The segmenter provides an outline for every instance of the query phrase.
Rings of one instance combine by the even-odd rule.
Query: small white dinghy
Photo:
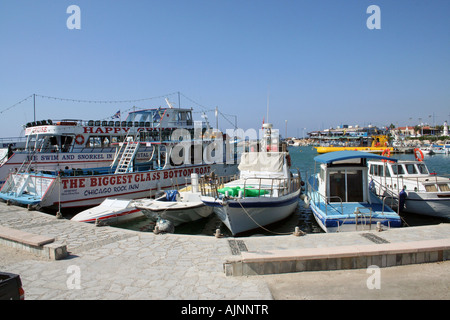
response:
[[[164,219],[170,221],[175,226],[185,223],[192,222],[207,217],[213,213],[213,208],[205,205],[201,199],[201,194],[198,190],[198,174],[191,174],[192,186],[179,191],[175,190],[166,190],[164,195],[155,199],[143,199],[135,200],[134,205],[149,219],[156,222],[159,219]]]
[[[75,221],[91,223],[97,223],[99,222],[111,225],[120,223],[135,219],[143,216],[142,212],[134,206],[134,200],[128,199],[117,199],[107,198],[99,205],[88,209],[79,213],[70,220]]]

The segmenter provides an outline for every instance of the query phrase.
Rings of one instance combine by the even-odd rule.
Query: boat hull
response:
[[[139,218],[143,216],[143,214],[140,210],[133,206],[133,200],[111,199],[107,199],[98,206],[85,210],[79,213],[71,219],[73,221],[89,223],[96,223],[101,222],[110,225],[118,224],[130,221]]]
[[[358,202],[342,203],[342,207],[340,203],[328,203],[326,206],[324,202],[316,202],[310,201],[310,207],[316,221],[325,233],[342,232],[350,232],[368,230],[376,230],[378,223],[386,228],[394,228],[403,226],[400,216],[388,207],[381,204],[371,204]],[[360,208],[360,214],[355,214],[355,208]],[[374,211],[369,215],[368,213],[370,212],[369,207]],[[371,196],[373,200],[376,196]]]
[[[139,206],[140,211],[149,219],[156,222],[159,218],[163,219],[168,220],[173,223],[174,226],[177,226],[186,223],[192,222],[209,216],[213,213],[213,209],[205,205],[201,202],[202,203],[195,203],[189,204],[177,203],[175,209],[174,207],[170,208],[156,210]]]
[[[54,209],[69,208],[90,207],[99,205],[105,198],[134,199],[145,198],[150,197],[161,190],[177,188],[184,186],[192,173],[196,173],[200,175],[207,174],[214,172],[221,175],[231,175],[236,173],[237,169],[237,164],[210,164],[206,165],[185,166],[176,168],[119,174],[113,174],[84,176],[57,177],[53,175],[37,174],[22,174],[28,176],[29,181],[33,181],[33,186],[38,186],[44,184],[48,187],[39,189],[37,196],[41,200],[39,201],[34,198],[36,204],[41,208],[50,208]],[[8,191],[8,180],[0,192],[0,198],[4,200],[24,205],[29,204],[24,202],[25,193],[18,197],[16,192],[12,192]],[[34,189],[30,189],[26,194],[27,198],[35,193]]]
[[[6,181],[9,173],[19,170],[23,164],[32,161],[30,167],[32,169],[36,172],[41,171],[55,171],[62,170],[66,168],[98,168],[108,166],[111,164],[114,159],[115,153],[115,148],[108,148],[108,151],[96,152],[95,149],[89,149],[87,147],[85,152],[56,153],[44,152],[32,154],[28,152],[16,152],[6,161],[0,166],[0,189]],[[151,155],[151,149],[144,147],[137,154],[137,158],[138,162],[148,160]]]
[[[450,194],[443,195],[439,198],[436,194],[433,198],[428,195],[426,198],[417,193],[416,195],[410,192],[405,202],[405,207],[403,212],[436,217],[450,219]]]
[[[399,211],[406,213],[410,213],[441,218],[450,219],[450,193],[438,192],[420,192],[408,191],[403,208]],[[398,197],[396,191],[388,190],[383,193],[383,197],[387,197],[386,203],[395,209],[398,209]]]
[[[265,197],[218,200],[202,198],[206,205],[214,207],[214,212],[218,217],[227,227],[233,235],[259,228],[284,219],[291,215],[297,209],[300,189],[287,195],[275,198],[273,197]]]

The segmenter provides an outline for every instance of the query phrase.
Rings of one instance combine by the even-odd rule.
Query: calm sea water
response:
[[[303,207],[303,202],[299,199],[299,204],[295,213],[286,219],[271,225],[265,227],[266,230],[262,229],[256,229],[240,235],[244,237],[246,236],[291,234],[297,226],[303,231],[307,233],[318,233],[323,232],[317,224],[310,210]],[[175,228],[175,233],[180,234],[202,235],[213,236],[216,229],[220,229],[222,234],[230,237],[230,233],[217,217],[214,214],[209,217],[195,222],[182,225]],[[289,147],[293,168],[298,168],[303,179],[316,171],[314,158],[318,155],[314,147]],[[446,155],[433,155],[431,156],[425,156],[424,161],[431,172],[435,172],[439,175],[450,175],[450,156]],[[155,225],[144,217],[129,223],[123,224],[116,227],[146,232],[152,232]],[[402,217],[409,226],[414,226],[440,223],[445,221],[441,219],[409,214]],[[393,154],[392,157],[401,160],[414,160],[414,154]]]

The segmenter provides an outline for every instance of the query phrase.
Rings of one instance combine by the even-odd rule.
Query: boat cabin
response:
[[[380,161],[369,161],[369,176],[376,181],[391,188],[400,190],[404,188],[408,190],[432,192],[446,192],[450,191],[450,179],[443,177],[438,177],[436,174],[430,173],[425,163],[421,161],[398,161],[396,164],[389,161],[384,162]]]
[[[365,152],[353,151],[339,151],[325,154],[315,158],[316,162],[320,163],[320,172],[312,183],[314,188],[330,202],[366,202],[370,203],[367,157],[377,157],[384,158],[384,157]]]
[[[397,176],[401,176],[408,177],[408,176],[417,177],[423,175],[427,176],[430,174],[427,167],[424,162],[414,161],[400,161],[396,163],[391,163],[376,161],[369,161],[369,171],[371,175],[385,177]]]
[[[192,109],[172,108],[157,108],[130,112],[124,121],[118,120],[81,120],[75,119],[53,120],[45,120],[27,123],[25,127],[25,134],[27,138],[27,142],[26,147],[27,151],[46,152],[71,152],[75,150],[81,150],[86,148],[101,149],[109,148],[113,150],[115,144],[123,141],[129,135],[139,133],[141,141],[161,141],[170,140],[172,132],[176,129],[186,129],[192,136],[194,133],[194,122],[192,116]],[[199,126],[203,133],[209,126],[206,122],[202,122]]]

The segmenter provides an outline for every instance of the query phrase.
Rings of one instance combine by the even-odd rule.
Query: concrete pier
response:
[[[35,240],[45,240],[43,246],[53,244],[67,253],[57,259],[25,250],[25,246],[34,246],[36,242],[10,248],[0,241],[0,270],[20,274],[26,294],[26,299],[118,299],[265,300],[274,299],[274,294],[281,285],[288,286],[282,291],[295,293],[299,286],[289,289],[289,283],[295,283],[296,277],[326,277],[327,281],[315,281],[315,286],[326,288],[339,280],[338,276],[330,278],[330,273],[339,271],[342,276],[358,271],[360,277],[367,278],[365,270],[369,264],[392,270],[396,268],[410,268],[417,264],[422,269],[436,266],[428,262],[438,263],[437,267],[449,266],[450,224],[444,223],[436,225],[395,229],[379,232],[351,232],[336,234],[319,234],[251,237],[243,238],[218,238],[212,236],[200,236],[146,233],[105,226],[101,227],[57,218],[52,215],[0,203],[0,238],[5,239],[12,230],[18,231],[15,242],[20,243],[20,236],[26,237],[35,236]],[[448,289],[450,282],[443,273],[440,284],[444,286],[441,293],[438,285],[428,289],[436,291],[433,298],[449,299]],[[356,299],[373,295],[364,284],[358,289],[353,289]],[[281,295],[282,298],[318,298],[309,295],[306,286],[299,295]],[[420,287],[421,276],[427,276],[424,272],[415,280]],[[390,299],[386,291],[380,298]],[[319,299],[328,298],[325,292]],[[424,293],[424,300],[431,295]],[[417,294],[414,289],[409,294]],[[278,275],[277,281],[272,280]]]

